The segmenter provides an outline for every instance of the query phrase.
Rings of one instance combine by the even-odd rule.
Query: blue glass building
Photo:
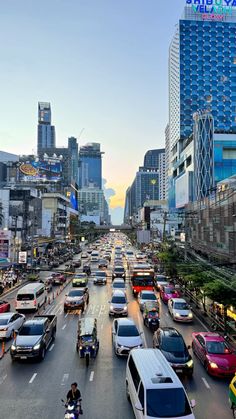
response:
[[[169,196],[171,206],[176,206],[176,181],[178,181],[178,191],[182,188],[179,179],[188,172],[196,170],[193,165],[194,159],[194,146],[190,144],[192,140],[194,122],[193,115],[200,111],[208,111],[214,118],[214,174],[216,182],[231,175],[235,168],[234,158],[236,147],[236,90],[236,13],[234,8],[228,13],[221,15],[209,15],[205,13],[200,13],[200,9],[190,5],[185,7],[184,14],[180,20],[170,46],[169,57],[169,146],[170,150],[169,167]],[[216,135],[224,135],[221,145],[217,144]],[[198,161],[198,168],[203,167],[206,162]],[[204,150],[204,144],[202,143],[201,154]],[[204,182],[209,183],[205,176]],[[231,149],[228,153],[227,148]]]
[[[85,188],[89,186],[89,184],[93,184],[94,188],[102,189],[102,154],[103,154],[100,150],[100,143],[89,143],[79,149],[79,188]]]

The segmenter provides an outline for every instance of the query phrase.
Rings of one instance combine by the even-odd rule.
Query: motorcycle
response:
[[[91,270],[90,266],[85,265],[83,268],[83,273],[86,273],[89,277],[91,274]]]
[[[79,419],[80,415],[81,413],[82,415],[81,402],[82,398],[76,401],[72,401],[68,403],[61,399],[61,400],[63,404],[66,409],[64,417],[64,419]]]

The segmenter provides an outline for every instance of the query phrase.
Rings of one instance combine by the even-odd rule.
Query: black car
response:
[[[193,374],[193,369],[194,369],[192,357],[189,353],[190,346],[187,347],[184,340],[182,336],[175,328],[167,327],[162,327],[155,332],[153,336],[153,347],[160,349],[160,350],[170,364],[177,374],[187,375],[191,377]]]
[[[74,290],[75,289],[70,290],[68,294],[66,295],[64,303],[64,312],[66,312],[69,310],[74,310],[81,309],[83,313],[85,307],[89,302],[89,292],[87,287],[84,288],[82,288]]]
[[[117,265],[115,265],[112,272],[112,279],[117,278],[121,278],[125,279],[125,268],[124,270],[123,266]]]

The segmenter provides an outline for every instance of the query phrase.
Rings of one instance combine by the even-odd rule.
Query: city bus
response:
[[[154,290],[154,270],[146,265],[142,264],[144,265],[134,265],[131,274],[131,283],[132,289],[134,296],[137,296],[141,291],[146,290]]]

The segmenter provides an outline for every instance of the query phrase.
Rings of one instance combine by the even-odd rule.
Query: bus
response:
[[[131,278],[131,283],[132,289],[134,296],[137,296],[140,292],[144,290],[148,290],[150,291],[154,290],[154,271],[152,268],[146,267],[139,267],[135,264],[133,271],[132,269]]]

